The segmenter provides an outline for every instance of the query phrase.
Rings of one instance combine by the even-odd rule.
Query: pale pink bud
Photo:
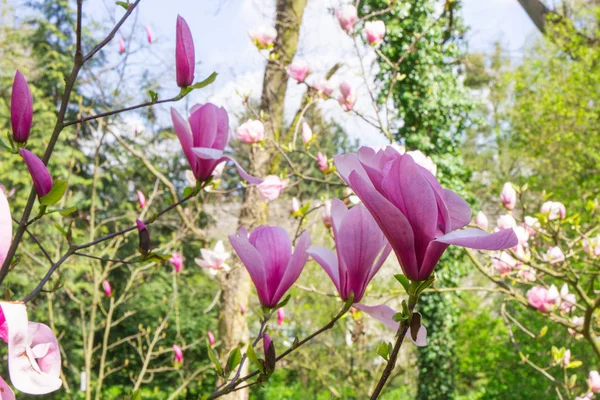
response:
[[[437,172],[437,166],[432,160],[429,156],[427,156],[419,150],[410,151],[406,152],[406,154],[410,155],[417,164],[425,169],[435,176]]]
[[[569,293],[568,285],[565,283],[561,288],[560,293],[561,299],[560,310],[564,312],[569,312],[575,309],[576,302],[576,298],[575,294]]]
[[[39,198],[43,197],[50,192],[53,186],[53,182],[50,174],[44,163],[34,154],[28,150],[21,148],[19,151],[30,173],[34,186]]]
[[[137,192],[138,201],[140,208],[142,208],[143,209],[146,205],[146,198],[143,192],[139,190]]]
[[[296,213],[300,211],[301,207],[299,200],[295,197],[292,200],[292,213]]]
[[[309,73],[309,68],[306,62],[301,60],[297,60],[288,66],[287,71],[289,76],[294,79],[299,83],[304,82]]]
[[[566,207],[561,202],[556,202],[548,201],[543,204],[540,210],[542,214],[546,214],[548,216],[548,220],[563,219],[566,217]]]
[[[286,186],[285,182],[281,180],[278,176],[274,175],[270,175],[265,177],[263,182],[257,186],[259,193],[264,200],[268,202],[272,202],[276,200],[283,192]]]
[[[380,20],[370,21],[365,23],[365,31],[368,43],[373,46],[379,45],[383,41],[385,34],[386,28],[384,22]]]
[[[321,214],[322,221],[326,228],[331,228],[331,217],[332,219],[331,212],[331,204],[332,206],[331,200],[326,200],[324,203],[324,207],[322,207]]]
[[[509,214],[507,214],[500,216],[497,220],[497,227],[500,229],[505,229],[512,228],[516,227],[516,221],[513,216]]]
[[[563,366],[565,366],[569,365],[571,358],[571,353],[570,349],[566,349],[568,350],[565,350],[562,361]]]
[[[174,344],[172,346],[174,354],[175,360],[175,361],[179,363],[183,361],[183,350],[178,345]]]
[[[357,9],[352,5],[344,5],[336,10],[336,16],[341,28],[348,33],[352,32],[355,22],[357,18]]]
[[[278,325],[282,325],[284,322],[285,316],[285,312],[283,308],[279,308],[277,311],[277,323]]]
[[[208,339],[211,346],[215,344],[215,338],[214,334],[210,331],[208,331],[207,334]]]
[[[236,132],[239,139],[246,144],[250,144],[257,143],[263,140],[265,135],[265,129],[263,124],[261,121],[252,119],[245,122],[239,126]]]
[[[356,99],[356,94],[350,84],[346,82],[342,82],[339,87],[340,91],[340,96],[338,97],[338,101],[342,107],[346,111],[351,111],[355,105]]]
[[[313,137],[313,133],[309,125],[305,122],[303,122],[302,127],[302,140],[305,145],[309,143],[312,139]]]
[[[31,129],[33,114],[32,96],[28,85],[24,76],[17,69],[13,83],[11,97],[11,121],[13,136],[13,140],[18,143],[25,143],[29,138]]]
[[[119,53],[121,54],[125,53],[126,50],[125,45],[124,39],[121,37],[119,41]]]
[[[107,297],[111,297],[112,293],[112,289],[110,284],[108,280],[104,280],[102,283],[103,288],[104,292]]]
[[[505,208],[509,210],[513,210],[516,205],[517,201],[517,194],[511,182],[506,182],[503,187],[501,194],[501,201]]]
[[[183,264],[183,258],[181,254],[179,253],[173,253],[171,259],[170,257],[169,261],[173,266],[176,272],[180,272],[182,268]]]
[[[556,246],[549,248],[544,256],[543,259],[551,264],[555,264],[561,262],[565,260],[565,256],[560,247]]]
[[[524,221],[525,225],[528,230],[530,236],[533,237],[536,233],[537,231],[540,227],[540,223],[538,219],[534,217],[529,216],[525,216]]]
[[[600,235],[593,238],[586,238],[582,240],[582,243],[584,251],[588,254],[593,257],[597,257],[600,256]]]
[[[176,26],[176,75],[177,85],[180,87],[186,87],[192,85],[194,80],[195,66],[195,51],[193,39],[190,29],[185,19],[178,15]]]
[[[147,36],[147,40],[149,44],[152,44],[153,40],[153,38],[150,26],[148,25],[146,25],[145,28]]]
[[[483,230],[487,230],[488,228],[488,219],[486,215],[481,211],[479,211],[477,215],[475,220],[475,224],[481,229]]]
[[[589,373],[588,381],[589,387],[592,392],[596,393],[600,392],[600,374],[596,371],[594,370]]]
[[[273,44],[277,36],[277,32],[275,28],[271,27],[261,26],[257,29],[249,30],[248,34],[251,40],[259,49],[263,49],[268,47]]]
[[[333,92],[334,88],[331,83],[327,80],[326,79],[322,79],[322,80],[316,82],[312,84],[312,87],[322,94],[326,97],[330,96]]]
[[[325,172],[328,168],[328,160],[326,156],[320,152],[317,155],[317,160],[318,168],[321,172]]]
[[[577,327],[582,327],[584,323],[584,318],[582,317],[575,317],[570,321]],[[568,331],[571,336],[575,336],[577,335],[577,331],[571,328],[568,328]]]
[[[247,310],[245,305],[240,303],[239,305],[240,309],[240,311],[241,315],[245,315],[247,311]]]

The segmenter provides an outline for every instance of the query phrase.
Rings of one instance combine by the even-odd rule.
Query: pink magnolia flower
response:
[[[176,26],[176,51],[175,55],[176,59],[176,79],[178,87],[187,87],[193,84],[195,69],[195,51],[193,38],[189,27],[185,19],[178,15]]]
[[[0,190],[0,265],[2,265],[6,259],[11,244],[12,238],[12,219],[9,204],[6,196],[4,191]]]
[[[588,382],[589,387],[592,392],[596,393],[600,392],[600,374],[596,371],[594,370],[589,373]]]
[[[63,385],[60,378],[61,360],[57,339],[51,329],[43,324],[28,321],[26,306],[22,303],[0,302],[0,336],[8,345],[8,368],[11,382],[15,388],[24,393],[35,395],[42,395],[56,391]]]
[[[28,85],[25,78],[19,70],[17,70],[13,82],[11,97],[11,123],[13,135],[13,140],[18,143],[25,143],[29,138],[32,124],[33,112],[32,96]]]
[[[560,295],[555,285],[551,285],[549,289],[544,288],[546,287],[538,286],[532,287],[527,293],[528,303],[533,307],[544,313],[552,311],[555,307],[560,301]]]
[[[120,54],[124,54],[126,50],[124,39],[121,37],[119,40],[119,52]]]
[[[506,182],[503,187],[500,197],[501,201],[505,208],[509,210],[513,210],[516,205],[517,201],[517,194],[511,182]]]
[[[210,331],[208,331],[207,334],[208,340],[209,338],[209,343],[211,346],[215,344],[216,342],[214,334]]]
[[[582,243],[584,251],[593,257],[597,257],[600,256],[600,235],[593,238],[587,238],[583,239]]]
[[[270,175],[265,177],[263,182],[257,186],[259,193],[264,200],[268,202],[272,202],[278,199],[283,192],[286,186],[286,182],[281,180],[277,175]]]
[[[353,207],[349,210],[341,200],[334,198],[331,202],[331,219],[336,251],[320,246],[312,246],[308,249],[308,253],[323,268],[335,285],[342,300],[347,300],[351,292],[354,294],[354,303],[360,303],[368,284],[379,270],[391,252],[391,248],[381,230],[365,206],[361,204]]]
[[[146,198],[143,192],[139,190],[137,192],[138,202],[141,209],[145,208],[146,204]]]
[[[247,309],[245,305],[240,303],[239,305],[240,307],[240,313],[243,315],[245,315],[247,311]]]
[[[147,36],[147,40],[149,44],[152,44],[153,40],[152,32],[150,26],[148,25],[146,25],[145,28]]]
[[[508,229],[516,227],[517,224],[515,219],[512,215],[508,214],[507,214],[500,216],[497,220],[497,227],[500,229]]]
[[[326,200],[323,207],[321,211],[321,218],[323,223],[326,228],[331,228],[332,224],[332,222],[331,217],[332,219],[331,210],[332,204],[331,200]]]
[[[303,122],[302,127],[302,140],[305,145],[309,143],[313,138],[313,133],[309,125],[305,122]]]
[[[492,264],[498,273],[503,276],[511,273],[514,269],[521,264],[515,259],[506,251],[502,251],[492,255]]]
[[[397,311],[386,305],[369,306],[359,303],[353,305],[358,309],[366,313],[375,319],[385,324],[389,328],[395,331],[397,331],[399,327],[399,323],[393,320],[394,315],[397,314]],[[425,326],[421,324],[418,330],[416,339],[413,339],[410,328],[405,337],[409,338],[416,346],[422,347],[427,345],[427,330]]]
[[[192,107],[189,122],[184,119],[175,109],[171,108],[171,115],[175,130],[189,164],[194,174],[195,179],[203,182],[212,176],[218,165],[226,161],[234,162],[240,176],[251,184],[259,184],[262,180],[251,176],[245,172],[237,162],[229,157],[223,155],[229,139],[229,123],[228,115],[224,108],[220,108],[211,103]]]
[[[46,166],[35,154],[28,150],[21,148],[19,151],[30,173],[34,186],[39,198],[43,197],[50,192],[53,186],[53,182],[50,174]]]
[[[372,148],[362,147],[358,152],[334,156],[337,169],[344,181],[350,186],[372,214],[393,248],[404,273],[409,280],[422,281],[430,276],[443,253],[449,245],[489,250],[501,250],[513,247],[518,243],[515,233],[510,229],[490,234],[475,228],[460,230],[470,222],[471,214],[469,206],[462,198],[452,191],[443,188],[432,174],[424,168],[416,164],[411,156],[407,154],[402,155],[391,147],[375,152]]]
[[[516,235],[518,240],[518,244],[522,246],[527,246],[529,238],[529,232],[525,227],[521,226],[514,226],[513,229]]]
[[[285,317],[285,312],[283,308],[279,308],[277,311],[277,325],[281,325],[284,323]]]
[[[219,240],[216,244],[213,250],[208,249],[204,248],[200,250],[202,258],[196,258],[195,263],[199,266],[203,268],[207,268],[212,275],[216,275],[220,270],[224,270],[226,272],[230,272],[230,266],[225,262],[230,258],[231,254],[225,251],[223,241]]]
[[[321,172],[325,172],[329,167],[328,162],[328,160],[326,156],[320,152],[317,155],[317,160],[318,168]]]
[[[260,226],[249,235],[246,229],[242,227],[238,230],[237,235],[230,235],[229,238],[233,248],[246,268],[256,288],[260,302],[264,306],[272,308],[278,304],[283,296],[298,278],[308,258],[307,250],[311,243],[310,235],[304,231],[298,239],[295,251],[292,254],[292,243],[287,233],[283,228],[274,226]]]
[[[239,126],[236,132],[239,139],[246,144],[250,144],[257,143],[263,140],[265,136],[265,129],[263,124],[261,121],[252,119],[245,122]]]
[[[292,200],[292,214],[294,214],[300,211],[301,207],[299,200],[295,197]]]
[[[530,237],[532,237],[536,234],[540,227],[541,226],[539,221],[537,218],[529,216],[525,216],[524,219],[524,224],[525,226],[528,230]]]
[[[584,321],[584,317],[572,317],[574,318],[570,321],[577,327],[583,327]],[[576,330],[571,328],[568,328],[568,331],[571,336],[577,336],[578,334]]]
[[[111,297],[112,293],[112,289],[109,281],[108,280],[104,280],[102,283],[103,288],[104,292],[107,297]]]
[[[340,94],[338,98],[339,103],[345,111],[351,111],[354,107],[356,100],[356,94],[350,84],[346,82],[342,82],[339,87],[340,91]]]
[[[570,349],[566,349],[568,350],[565,350],[564,355],[563,353],[562,365],[565,366],[569,365],[571,358],[571,353]]]
[[[432,160],[429,156],[427,156],[419,150],[410,151],[406,152],[406,154],[410,155],[413,159],[416,164],[424,168],[428,171],[435,176],[437,172],[437,166]]]
[[[576,298],[575,294],[569,292],[568,286],[566,283],[561,287],[560,294],[561,299],[560,308],[561,312],[572,312],[575,308],[576,302]]]
[[[548,201],[543,204],[540,211],[542,214],[546,214],[548,216],[548,220],[563,219],[566,217],[566,207],[561,202],[556,202]]]
[[[565,260],[565,256],[560,247],[556,246],[549,248],[546,253],[543,257],[545,261],[549,262],[551,264],[555,264],[561,262]]]
[[[357,9],[352,5],[344,5],[336,10],[336,16],[341,28],[348,33],[352,33],[354,25],[357,18]]]
[[[2,400],[15,400],[16,398],[12,389],[4,380],[1,376],[0,378],[0,393]]]
[[[183,266],[183,256],[179,253],[173,253],[171,259],[170,257],[169,261],[173,266],[176,272],[180,272]]]
[[[271,27],[261,26],[257,29],[253,29],[248,32],[248,34],[251,40],[259,49],[264,49],[272,46],[277,36],[277,32],[275,28]]]
[[[303,83],[310,72],[308,65],[305,61],[297,60],[288,66],[287,71],[288,75],[293,79],[294,79],[299,83]]]
[[[385,35],[386,28],[384,22],[380,20],[370,21],[365,23],[365,31],[368,43],[372,46],[376,46],[380,44],[383,40]]]
[[[534,282],[536,279],[536,270],[531,267],[523,265],[520,265],[519,269],[517,273],[518,278],[525,282]]]
[[[172,346],[174,354],[175,360],[176,362],[181,363],[183,360],[183,351],[179,345],[173,344]]]
[[[333,92],[334,89],[332,85],[329,81],[325,79],[321,79],[321,80],[316,82],[312,84],[312,87],[325,97],[329,97]]]
[[[479,211],[477,215],[475,220],[475,224],[481,229],[485,231],[488,229],[488,219],[486,215],[481,211]]]

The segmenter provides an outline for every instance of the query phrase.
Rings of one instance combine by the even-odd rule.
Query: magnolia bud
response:
[[[11,120],[13,135],[13,140],[18,143],[24,143],[29,139],[32,122],[33,114],[32,98],[30,90],[24,76],[17,69],[13,83],[11,97]]]

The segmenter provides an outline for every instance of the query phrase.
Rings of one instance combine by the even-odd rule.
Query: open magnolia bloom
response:
[[[43,324],[28,321],[25,303],[0,302],[0,336],[8,345],[8,367],[11,382],[15,388],[24,393],[36,395],[48,394],[59,389],[63,385],[60,378],[61,358],[57,340],[51,329]],[[1,398],[5,399],[4,391]]]
[[[335,164],[340,175],[362,201],[373,216],[394,250],[406,277],[413,281],[424,281],[430,276],[442,255],[449,245],[455,245],[477,249],[492,250],[500,250],[515,247],[519,241],[511,228],[491,234],[475,228],[463,229],[471,220],[470,206],[455,192],[442,188],[436,178],[424,168],[416,164],[410,154],[401,154],[390,145],[386,149],[377,151],[368,147],[361,147],[358,152],[334,156]]]
[[[230,253],[225,251],[225,248],[223,243],[220,239],[216,244],[213,250],[208,249],[204,248],[200,250],[202,258],[196,258],[195,263],[199,266],[203,268],[207,268],[212,275],[216,275],[218,271],[222,270],[226,272],[229,272],[231,268],[227,263],[227,261],[230,257]]]
[[[390,245],[375,221],[364,205],[360,204],[348,210],[343,202],[334,198],[331,202],[331,222],[336,248],[336,252],[328,248],[317,246],[311,246],[307,251],[322,267],[329,276],[336,287],[341,299],[345,301],[353,294],[354,307],[363,311],[396,331],[400,325],[391,318],[397,312],[385,305],[369,306],[360,303],[368,285],[388,257],[392,250]],[[426,332],[425,327],[421,326],[415,344],[422,346],[426,345]]]

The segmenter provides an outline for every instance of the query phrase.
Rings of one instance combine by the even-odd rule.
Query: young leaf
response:
[[[208,354],[209,358],[215,367],[216,370],[219,376],[224,377],[224,372],[222,367],[218,359],[218,357],[215,353],[211,346],[210,346],[207,341]]]
[[[193,194],[195,189],[191,187],[186,187],[183,192],[183,197],[187,197]]]
[[[126,10],[128,10],[129,6],[129,3],[121,1],[117,1],[116,4],[117,5],[121,6],[122,7]],[[141,395],[140,393],[140,397],[141,399]]]
[[[377,350],[377,354],[382,357],[385,361],[388,361],[389,360],[388,349],[388,345],[386,342],[382,342],[379,346]]]
[[[541,338],[545,336],[548,331],[548,327],[546,326],[544,326],[540,331],[538,338]]]
[[[209,77],[202,81],[194,84],[190,88],[196,89],[200,89],[205,87],[213,83],[217,77],[219,75],[215,72],[213,72]]]
[[[405,275],[401,274],[397,274],[393,276],[398,280],[398,282],[402,285],[406,292],[408,292],[408,290],[410,283],[408,279]]]
[[[228,357],[227,364],[227,372],[231,372],[232,371],[240,364],[242,357],[239,347],[235,347],[230,353]]]
[[[568,369],[573,368],[577,368],[583,365],[582,361],[576,360],[577,361],[572,361],[565,367]]]
[[[158,95],[155,91],[149,90],[149,94],[151,98],[152,103],[155,103],[158,99]]]
[[[40,204],[46,206],[50,206],[55,204],[59,202],[65,194],[67,186],[67,182],[63,180],[56,180],[50,192],[41,198],[40,199]]]

